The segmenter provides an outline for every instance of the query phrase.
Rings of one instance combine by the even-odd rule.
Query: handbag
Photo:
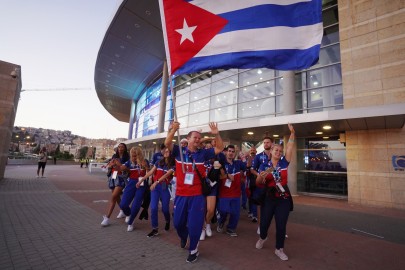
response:
[[[263,205],[266,197],[267,195],[268,189],[269,189],[267,185],[265,187],[261,189],[261,191],[257,194],[253,196],[252,197],[251,199],[253,204],[259,205]]]
[[[208,182],[206,178],[203,178],[197,168],[195,166],[195,171],[196,171],[200,179],[201,183],[202,190],[202,194],[205,196],[207,196],[211,193],[212,189],[211,185]]]
[[[115,187],[115,183],[114,178],[113,180],[111,176],[109,177],[108,178],[108,186],[110,189],[114,189]]]
[[[108,167],[107,170],[107,177],[111,177],[112,173],[112,167]]]

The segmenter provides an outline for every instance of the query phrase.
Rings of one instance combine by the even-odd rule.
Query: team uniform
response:
[[[190,240],[189,250],[193,255],[196,251],[203,226],[205,217],[206,205],[206,201],[202,193],[201,181],[199,176],[195,171],[197,168],[203,178],[206,176],[206,171],[204,166],[204,162],[216,157],[214,148],[208,149],[200,149],[195,152],[190,152],[188,148],[184,148],[181,154],[179,145],[173,145],[173,149],[172,154],[175,158],[176,162],[176,196],[174,202],[174,225],[181,240],[182,246],[187,242],[187,236]],[[184,166],[185,172],[183,172],[180,154],[183,155]]]
[[[289,163],[284,156],[276,164],[272,164],[270,160],[260,165],[259,172],[265,171],[271,167],[275,168],[272,173],[269,173],[266,178],[268,190],[266,198],[261,208],[260,235],[260,239],[266,239],[268,230],[270,226],[273,216],[275,216],[276,226],[276,249],[284,248],[284,243],[286,231],[286,226],[291,206],[290,193],[287,184],[287,179],[288,177],[287,170]],[[285,190],[285,192],[281,192],[276,186],[275,177],[279,181]]]
[[[225,223],[228,213],[230,216],[229,221],[227,229],[233,231],[236,229],[239,219],[240,215],[241,199],[241,171],[246,171],[246,164],[240,160],[235,160],[231,163],[225,162],[225,170],[227,175],[231,175],[235,178],[232,182],[227,178],[221,180],[219,188],[219,213],[220,211],[219,227]]]
[[[172,175],[161,181],[156,186],[154,190],[151,191],[151,216],[152,228],[157,229],[158,227],[158,204],[160,199],[162,206],[162,210],[167,224],[170,222],[170,216],[169,207],[170,199],[169,184],[172,178]],[[165,174],[170,170],[174,170],[175,169],[166,165],[161,166],[159,161],[157,161],[154,166],[156,167],[153,178],[154,182],[158,180]]]
[[[130,225],[132,224],[140,209],[144,195],[147,183],[146,185],[145,181],[138,189],[136,186],[140,177],[146,176],[146,169],[141,168],[139,164],[134,163],[130,160],[124,164],[129,170],[129,179],[127,184],[123,192],[122,198],[121,200],[120,207],[123,211],[126,216],[130,216],[128,223]],[[129,206],[133,200],[132,207]]]
[[[256,155],[252,163],[252,167],[255,171],[259,172],[260,165],[268,162],[269,159],[266,153],[264,151]],[[263,188],[264,188],[264,184],[259,183],[259,184],[255,182],[255,178],[252,174],[251,180],[253,179],[255,187],[251,195],[253,199],[254,198],[259,197],[261,193]],[[253,217],[257,217],[257,205],[252,204],[251,208],[251,212],[253,215]]]
[[[163,159],[164,157],[162,153],[161,152],[161,151],[154,153],[154,154],[152,158],[152,163],[153,165],[157,163],[155,162],[157,162]]]

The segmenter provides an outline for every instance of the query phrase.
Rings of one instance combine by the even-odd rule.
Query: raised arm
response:
[[[290,132],[291,133],[288,141],[286,147],[286,152],[285,157],[288,162],[290,162],[292,158],[292,154],[293,148],[295,141],[295,131],[292,125],[292,124],[289,123],[288,125]]]
[[[211,134],[214,135],[215,135],[216,146],[215,147],[215,153],[216,155],[223,151],[224,145],[223,147],[223,142],[221,136],[219,135],[219,131],[217,123],[212,122],[208,124],[211,130]]]
[[[150,186],[151,191],[152,191],[156,188],[157,184],[158,184],[162,181],[168,177],[173,174],[173,169],[170,169],[162,176]]]
[[[171,128],[170,127],[166,138],[164,143],[167,148],[172,152],[173,148],[173,141],[172,141],[176,132],[179,128],[180,127],[180,123],[176,121],[172,123]]]

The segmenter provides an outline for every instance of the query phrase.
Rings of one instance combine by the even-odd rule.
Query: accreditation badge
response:
[[[189,172],[185,174],[185,177],[184,184],[191,185],[193,185],[194,174]]]

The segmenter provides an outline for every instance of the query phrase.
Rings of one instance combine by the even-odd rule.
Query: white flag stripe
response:
[[[275,50],[290,49],[307,49],[312,47],[321,44],[323,24],[319,22],[318,24],[293,28],[289,27],[276,27],[256,29],[251,29],[229,32],[215,36],[195,57],[199,57],[225,53],[249,51]]]
[[[214,0],[210,1],[204,0],[197,0],[189,2],[190,3],[208,11],[214,14],[220,14],[233,11],[247,8],[259,5],[271,4],[280,5],[288,5],[303,2],[311,2],[311,0],[248,0],[250,1],[242,0]]]

